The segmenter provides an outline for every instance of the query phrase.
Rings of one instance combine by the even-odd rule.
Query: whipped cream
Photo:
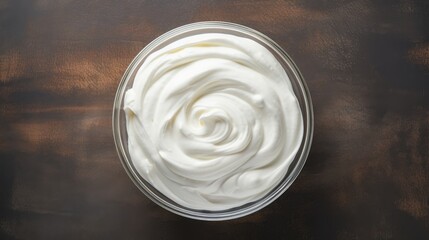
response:
[[[206,210],[224,210],[258,200],[268,193],[283,179],[300,146],[303,135],[303,120],[299,104],[288,76],[276,58],[262,45],[250,39],[227,34],[210,33],[191,36],[180,39],[150,54],[138,70],[131,89],[126,92],[124,104],[128,137],[128,147],[131,160],[140,175],[162,193],[175,202],[188,208]]]

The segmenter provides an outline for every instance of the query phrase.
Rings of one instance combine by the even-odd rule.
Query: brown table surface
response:
[[[310,1],[170,1],[110,0],[100,1],[0,0],[1,43],[0,55],[0,239],[255,239],[259,238],[306,239],[429,239],[429,1]],[[236,220],[221,222],[206,222],[187,219],[170,213],[150,201],[131,182],[121,165],[113,142],[111,124],[112,105],[117,86],[128,64],[143,47],[162,33],[184,24],[204,20],[219,20],[240,23],[265,33],[281,45],[294,59],[305,77],[313,98],[315,117],[315,130],[312,150],[302,173],[288,191],[272,204],[255,214]]]

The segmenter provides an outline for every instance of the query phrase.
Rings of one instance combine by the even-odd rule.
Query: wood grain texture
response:
[[[150,1],[128,0],[119,1],[49,0],[0,0],[0,239],[258,239],[268,237],[281,239],[429,239],[429,5],[427,1],[389,1],[347,0],[321,1],[302,0],[292,1]],[[114,94],[123,72],[139,50],[162,33],[184,24],[204,20],[219,20],[240,23],[265,33],[281,45],[294,59],[305,77],[313,98],[315,114],[315,132],[312,150],[304,170],[289,190],[271,205],[253,215],[232,221],[211,223],[186,219],[167,212],[150,201],[134,187],[119,162],[112,139],[111,116]]]

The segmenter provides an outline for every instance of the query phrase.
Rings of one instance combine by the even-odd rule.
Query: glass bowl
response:
[[[168,32],[160,36],[147,45],[134,59],[126,70],[118,87],[114,102],[112,123],[114,139],[119,156],[123,166],[131,179],[134,183],[147,197],[160,206],[172,212],[182,216],[195,219],[215,221],[232,219],[242,217],[255,212],[270,204],[287,190],[301,171],[308,156],[312,140],[313,130],[313,112],[311,99],[309,91],[303,78],[296,65],[285,51],[277,44],[272,40],[263,34],[248,27],[232,23],[224,22],[198,22],[179,27]],[[128,150],[128,145],[125,114],[123,108],[123,102],[125,93],[132,85],[137,71],[149,54],[181,38],[202,33],[223,33],[230,34],[251,39],[259,43],[265,47],[276,57],[283,67],[288,75],[292,84],[294,92],[299,102],[303,118],[304,128],[304,132],[300,147],[285,176],[279,184],[274,189],[259,200],[235,208],[219,211],[209,211],[192,209],[179,205],[165,196],[156,189],[139,175],[132,162]]]

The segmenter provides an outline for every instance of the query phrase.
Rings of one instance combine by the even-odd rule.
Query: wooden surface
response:
[[[40,0],[34,1],[0,0],[0,55],[0,239],[254,239],[267,237],[289,239],[429,239],[429,5],[427,1],[310,1],[156,1]],[[313,98],[315,117],[315,132],[312,150],[303,171],[291,188],[274,203],[257,213],[241,219],[224,222],[204,222],[186,219],[167,212],[150,201],[133,185],[120,164],[112,139],[111,117],[114,94],[123,72],[136,54],[147,44],[162,33],[184,24],[204,20],[222,20],[243,24],[265,33],[281,45],[294,59],[305,77]]]

